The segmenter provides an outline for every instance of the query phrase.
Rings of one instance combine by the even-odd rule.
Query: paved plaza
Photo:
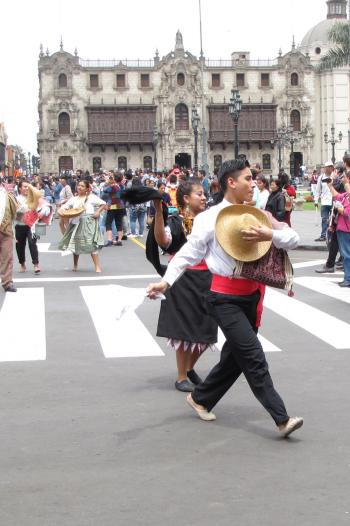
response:
[[[155,279],[154,269],[146,262],[142,243],[129,240],[122,246],[102,250],[102,275],[94,274],[89,256],[82,257],[81,270],[75,274],[71,272],[71,255],[61,255],[55,247],[59,237],[56,223],[40,241],[42,274],[35,276],[29,268],[26,274],[16,274],[17,294],[0,295],[0,321],[8,324],[7,339],[2,338],[0,355],[2,415],[1,448],[1,493],[0,524],[8,526],[117,525],[210,525],[214,522],[223,526],[234,524],[272,526],[347,525],[350,520],[349,484],[350,468],[347,442],[350,431],[348,414],[349,307],[350,291],[336,286],[342,274],[318,275],[313,271],[326,254],[318,251],[292,251],[291,256],[295,265],[295,298],[274,290],[268,290],[261,336],[275,382],[291,413],[303,415],[306,423],[299,433],[287,440],[281,439],[271,419],[253,397],[243,377],[215,409],[217,421],[211,424],[200,421],[185,404],[185,395],[174,390],[175,358],[163,339],[155,338],[159,303],[146,300],[136,311],[117,322],[118,298],[115,287],[142,288]],[[198,373],[204,376],[220,357],[218,353],[206,352],[198,364]]]

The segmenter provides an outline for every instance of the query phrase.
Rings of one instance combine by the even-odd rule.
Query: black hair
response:
[[[87,190],[90,188],[90,184],[88,180],[86,179],[81,179],[79,182],[79,183],[83,183],[84,185]]]
[[[177,177],[175,174],[171,174],[173,175],[170,175],[169,180],[170,183],[177,183],[178,178]]]
[[[159,180],[158,180],[157,184],[157,188],[160,188],[162,186],[166,186],[163,180],[161,179]]]
[[[226,161],[223,163],[219,171],[218,178],[219,183],[222,191],[226,193],[227,187],[227,182],[229,178],[237,179],[239,176],[241,171],[245,169],[246,167],[245,161],[241,159],[233,159],[235,160]]]
[[[281,188],[285,188],[285,187],[289,186],[290,182],[290,180],[289,175],[285,172],[280,172],[278,176],[278,178],[281,184],[280,185]]]
[[[132,187],[142,186],[142,183],[139,177],[138,176],[134,176],[136,177],[133,177],[132,182]]]
[[[260,181],[264,184],[264,188],[268,190],[269,190],[269,181],[263,174],[259,173],[255,179]]]
[[[193,186],[198,186],[202,187],[202,181],[197,178],[194,177],[190,179],[191,180],[181,182],[181,183],[178,188],[176,194],[176,198],[177,202],[180,207],[185,207],[185,203],[184,196],[190,196],[193,190]]]
[[[344,164],[347,164],[345,165],[350,166],[350,153],[347,152],[344,156],[343,159]]]

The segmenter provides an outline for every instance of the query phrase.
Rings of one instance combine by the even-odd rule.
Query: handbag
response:
[[[295,296],[292,290],[293,282],[293,268],[287,252],[283,249],[278,249],[272,244],[268,252],[261,258],[255,261],[247,262],[236,261],[236,266],[233,275],[234,278],[241,278],[253,280],[275,288],[288,290],[288,296]]]

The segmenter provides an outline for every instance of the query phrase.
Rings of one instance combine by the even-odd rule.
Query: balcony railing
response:
[[[270,142],[275,136],[276,131],[268,129],[270,130],[239,130],[239,138],[240,142]],[[208,141],[214,143],[228,143],[234,142],[234,128],[228,130],[210,131]]]
[[[205,63],[206,67],[211,68],[224,68],[245,67],[243,66],[250,67],[270,67],[278,65],[278,59],[255,59],[251,60],[239,59],[230,59],[232,60],[222,59],[214,60],[210,59],[206,59]]]
[[[101,59],[93,60],[89,60],[79,59],[79,63],[82,67],[89,68],[110,68],[119,67],[136,68],[134,69],[141,68],[154,68],[154,59],[148,60],[134,60],[126,59],[118,60],[114,59],[110,60],[99,60]]]
[[[146,144],[153,144],[153,131],[149,132],[120,132],[116,133],[112,132],[100,133],[98,132],[88,133],[88,138],[87,140],[88,144]]]

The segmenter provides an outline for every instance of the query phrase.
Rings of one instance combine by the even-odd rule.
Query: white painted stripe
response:
[[[258,337],[262,345],[263,349],[265,353],[270,352],[279,352],[283,351],[265,338],[260,334],[258,334]],[[218,341],[216,345],[221,351],[222,347],[226,340],[224,335],[220,328],[219,327],[218,334]]]
[[[350,304],[350,288],[342,288],[338,286],[339,279],[335,278],[332,279],[328,277],[299,277],[294,279],[295,283],[309,289],[321,294],[326,295],[333,298],[344,302]]]
[[[51,244],[52,243],[37,243],[37,246],[39,253],[43,253],[48,252],[49,248]]]
[[[103,352],[106,358],[110,358],[156,356],[164,356],[163,352],[155,340],[138,317],[133,310],[128,310],[118,321],[115,314],[123,310],[123,306],[120,302],[113,285],[91,287],[85,286],[80,287],[84,299],[88,308],[100,342]],[[129,290],[131,295],[132,288],[121,287],[125,289]]]
[[[28,289],[20,289],[15,293],[6,293],[5,299],[0,312],[0,329],[1,335],[0,358],[0,362],[15,361],[25,361],[46,360],[46,354],[45,305],[44,294],[44,288],[30,288]]]
[[[116,275],[108,276],[68,277],[57,278],[49,277],[45,278],[41,277],[31,278],[14,278],[16,283],[34,283],[42,282],[46,283],[55,282],[69,282],[92,281],[120,280],[149,279],[160,279],[160,276],[156,274],[148,275]]]
[[[297,269],[311,267],[325,264],[326,258],[325,258],[321,260],[313,260],[305,262],[294,263],[293,266],[294,269]]]
[[[350,325],[338,319],[296,299],[288,297],[287,295],[268,288],[267,287],[264,303],[265,307],[269,309],[313,335],[336,349],[350,349],[350,343],[349,339],[350,331]]]

